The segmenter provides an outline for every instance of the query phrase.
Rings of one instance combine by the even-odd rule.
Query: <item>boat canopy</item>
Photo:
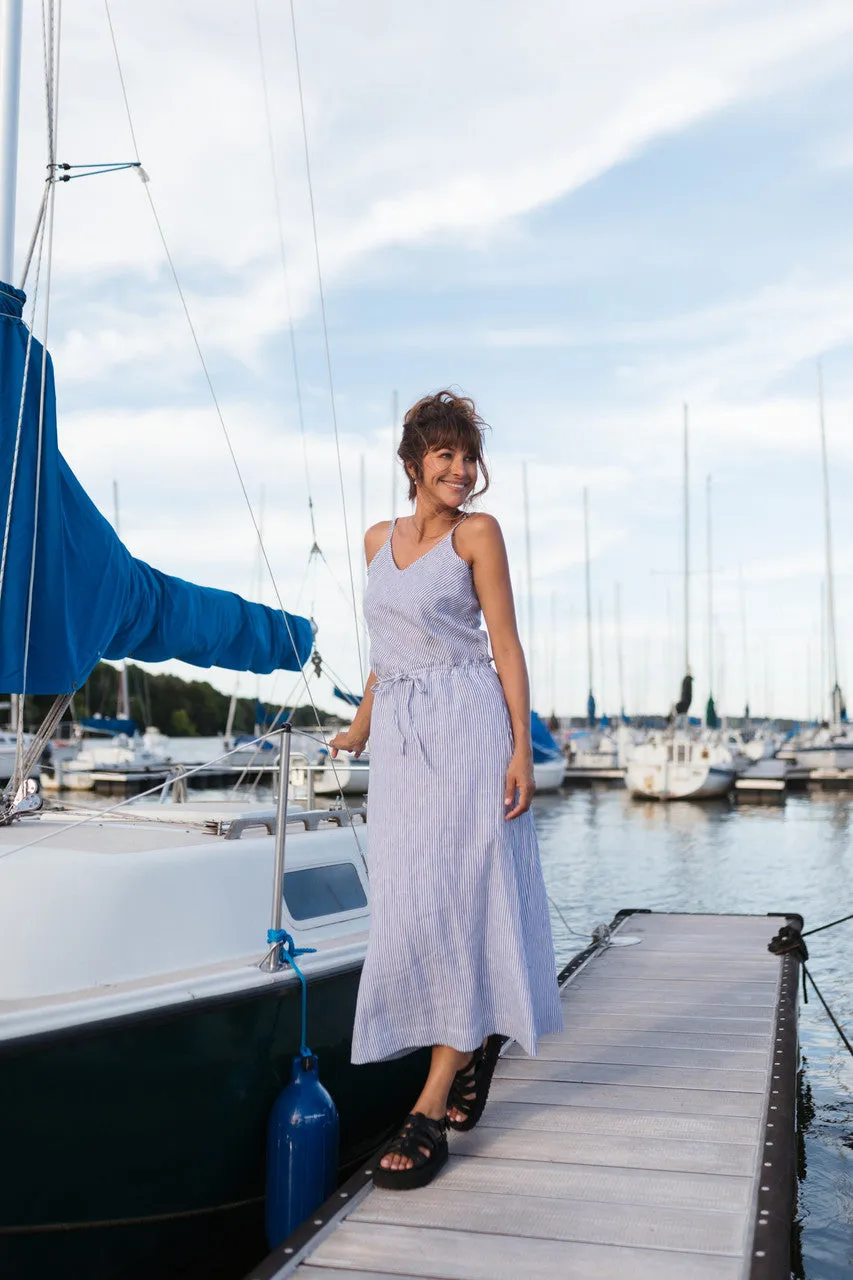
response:
[[[28,331],[22,319],[24,293],[0,282],[0,535],[4,552],[0,580],[0,691],[16,693],[70,694],[84,682],[100,659],[134,658],[154,662],[177,658],[200,667],[217,666],[263,674],[279,669],[299,670],[310,655],[314,640],[310,620],[250,602],[231,592],[195,585],[162,572],[133,557],[82,488],[58,450],[53,367],[41,344],[33,338],[26,366]],[[35,555],[26,675],[24,669],[34,538]],[[41,449],[39,445],[39,409],[44,365],[44,398]]]
[[[129,737],[135,736],[138,730],[138,725],[135,720],[127,718],[118,718],[99,716],[81,717],[79,723],[82,728],[112,736],[124,734]]]

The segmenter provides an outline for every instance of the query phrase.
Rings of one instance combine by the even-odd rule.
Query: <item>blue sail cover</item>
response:
[[[534,763],[544,763],[558,758],[563,754],[560,747],[536,712],[531,711],[531,737]]]
[[[263,674],[279,669],[300,670],[314,646],[309,620],[246,601],[234,593],[195,585],[163,573],[131,555],[83,489],[58,451],[53,368],[47,357],[38,510],[36,514],[36,482],[42,345],[32,340],[7,556],[0,600],[0,689],[5,693],[23,693],[27,606],[34,528],[37,534],[31,629],[26,677],[26,693],[69,693],[83,684],[99,660],[131,657],[151,663],[176,658],[201,667],[217,666]],[[21,317],[25,294],[0,282],[0,547],[6,523],[28,333]]]

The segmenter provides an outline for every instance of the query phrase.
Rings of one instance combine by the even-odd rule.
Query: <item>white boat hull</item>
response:
[[[803,768],[814,769],[846,770],[853,769],[853,744],[842,745],[827,743],[826,745],[796,749],[795,759],[798,766]]]
[[[628,764],[626,775],[626,786],[634,797],[664,800],[705,799],[725,795],[733,785],[735,774],[734,768],[713,764],[633,761]]]
[[[562,785],[566,771],[566,762],[563,758],[550,761],[546,761],[539,763],[534,763],[534,775],[537,792],[547,792],[559,790]]]
[[[314,786],[315,794],[322,795],[340,794],[341,790],[345,794],[366,794],[368,790],[370,770],[369,761],[335,760],[334,769],[329,763],[323,770],[316,772]]]
[[[362,795],[368,793],[370,768],[368,759],[352,759],[341,755],[333,763],[327,759],[325,764],[319,766],[315,763],[310,765],[301,757],[292,764],[290,774],[290,784],[296,792],[306,794],[308,790],[308,768],[311,767],[313,774],[313,794],[326,796],[343,794],[352,795]]]

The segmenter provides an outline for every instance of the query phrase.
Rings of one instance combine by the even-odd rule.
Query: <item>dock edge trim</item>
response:
[[[787,1280],[790,1275],[794,1217],[797,1195],[796,1133],[797,1123],[797,1082],[799,1065],[798,1004],[800,981],[800,959],[795,951],[781,956],[781,969],[770,1086],[764,1120],[762,1160],[750,1242],[748,1280]],[[785,919],[797,922],[801,931],[804,923],[799,913],[785,913]]]

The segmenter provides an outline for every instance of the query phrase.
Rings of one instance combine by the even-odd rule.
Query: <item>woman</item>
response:
[[[331,749],[361,754],[370,738],[369,854],[371,881],[370,939],[358,996],[352,1055],[354,1064],[391,1058],[425,1045],[433,1046],[429,1077],[407,1120],[384,1154],[373,1178],[378,1185],[404,1190],[427,1184],[447,1159],[446,1127],[471,1129],[480,1119],[501,1045],[510,1036],[535,1055],[538,1036],[563,1028],[549,918],[530,806],[534,790],[527,670],[517,632],[506,553],[499,525],[491,516],[466,512],[467,504],[488,488],[480,419],[471,400],[445,391],[419,401],[406,414],[398,454],[408,476],[413,515],[371,527],[364,538],[369,575],[364,607],[371,638],[371,674],[351,728],[331,739]]]

